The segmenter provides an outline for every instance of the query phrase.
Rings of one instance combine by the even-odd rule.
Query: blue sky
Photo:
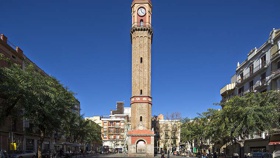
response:
[[[153,100],[152,115],[169,114],[179,111],[183,117],[194,118],[199,113],[205,112],[209,108],[220,108],[212,104],[221,101],[219,90],[228,83],[235,72],[236,64],[245,60],[249,51],[255,47],[261,46],[268,38],[270,31],[274,28],[280,28],[280,0],[166,0],[152,0],[153,7],[152,24],[154,31],[154,35],[152,47],[152,94]],[[0,0],[1,15],[0,32],[6,35],[9,41],[23,50],[24,54],[28,57],[47,73],[55,77],[76,94],[76,98],[81,102],[81,112],[84,116],[109,115],[110,111],[115,109],[117,101],[124,101],[126,107],[130,106],[131,88],[131,46],[130,39],[131,17],[130,7],[132,0],[49,0],[45,1],[31,0]]]

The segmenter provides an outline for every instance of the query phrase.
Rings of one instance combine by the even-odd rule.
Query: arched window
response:
[[[140,59],[140,63],[144,62],[143,61],[142,56]]]
[[[140,26],[143,27],[144,26],[143,19],[141,19],[140,22]]]
[[[142,116],[140,116],[140,122],[142,122]]]
[[[140,91],[140,95],[142,95],[142,88]]]

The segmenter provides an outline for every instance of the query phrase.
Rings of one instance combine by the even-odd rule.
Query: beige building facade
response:
[[[160,136],[158,141],[159,151],[157,152],[161,152],[163,150],[172,152],[175,151],[179,151],[180,143],[181,124],[180,120],[165,120],[163,116],[164,115],[158,115],[161,116],[157,118],[159,118],[159,130]]]

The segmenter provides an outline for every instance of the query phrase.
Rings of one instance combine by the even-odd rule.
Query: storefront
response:
[[[270,136],[269,145],[268,143],[269,147],[269,150],[272,152],[278,150],[280,150],[280,134],[274,134]]]

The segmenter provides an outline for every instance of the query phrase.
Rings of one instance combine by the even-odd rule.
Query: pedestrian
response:
[[[161,154],[161,158],[165,158],[164,153],[163,151]]]
[[[168,149],[167,158],[170,158],[170,151]]]
[[[215,152],[214,151],[213,158],[217,158],[217,153]]]
[[[59,157],[63,157],[64,153],[62,147],[59,152]]]

